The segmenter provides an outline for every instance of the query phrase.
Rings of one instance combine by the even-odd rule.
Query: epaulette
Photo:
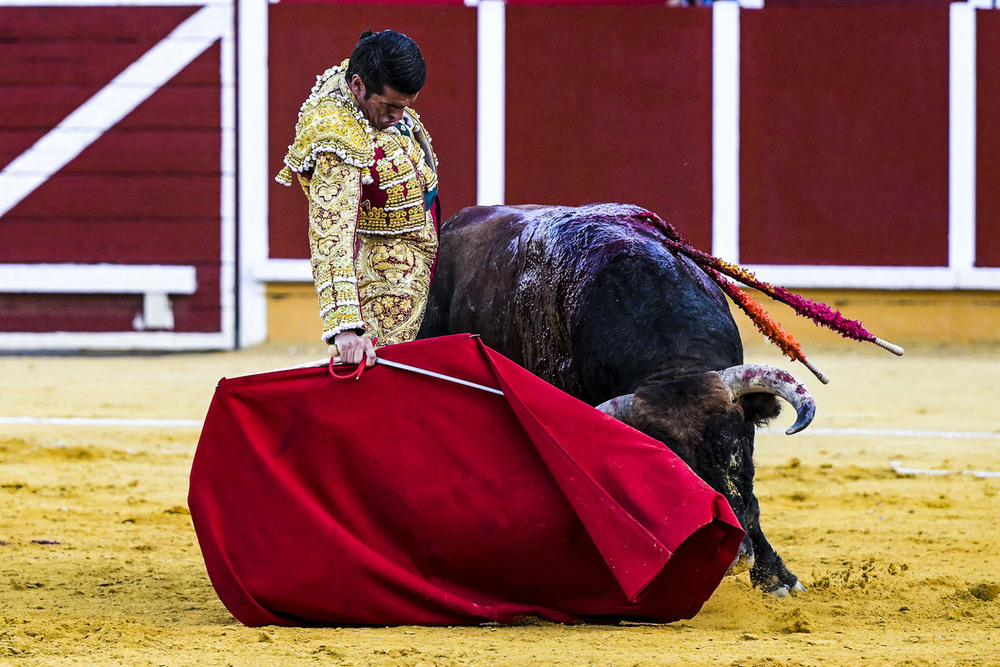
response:
[[[291,185],[293,172],[300,173],[310,170],[314,165],[317,154],[325,152],[334,153],[346,163],[361,168],[371,167],[374,162],[374,150],[371,127],[354,106],[338,96],[328,95],[316,100],[307,100],[300,112],[294,141],[290,146],[284,160],[285,166],[275,179],[282,184]]]

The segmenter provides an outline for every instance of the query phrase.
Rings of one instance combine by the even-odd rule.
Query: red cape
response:
[[[221,600],[236,618],[247,625],[364,625],[508,623],[531,614],[558,621],[634,618],[665,622],[692,617],[709,598],[737,554],[744,533],[724,498],[705,484],[665,446],[560,391],[469,336],[458,335],[391,346],[379,351],[383,357],[503,390],[503,396],[382,365],[367,370],[358,381],[333,379],[325,367],[286,370],[220,381],[205,422],[191,471],[189,505],[209,575]]]

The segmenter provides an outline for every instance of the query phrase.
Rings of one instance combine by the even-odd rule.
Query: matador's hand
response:
[[[334,354],[339,353],[340,361],[345,364],[358,364],[365,358],[367,367],[372,367],[375,363],[376,355],[374,347],[370,339],[358,335],[353,331],[344,331],[335,335],[333,342],[336,347]]]

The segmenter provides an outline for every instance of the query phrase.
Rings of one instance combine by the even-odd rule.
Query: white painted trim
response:
[[[254,267],[253,279],[262,282],[313,282],[310,260],[306,259],[270,259],[266,263],[260,264]]]
[[[231,340],[223,333],[183,333],[160,331],[145,331],[143,332],[57,332],[35,333],[0,333],[0,350],[13,351],[69,351],[90,350],[109,351],[126,353],[132,351],[193,351],[225,349],[231,346]]]
[[[765,5],[765,0],[738,0],[738,3],[741,8],[750,9],[763,9]]]
[[[225,22],[220,25],[221,31],[220,66],[221,94],[220,199],[220,276],[219,293],[221,334],[229,341],[227,347],[235,349],[238,315],[237,311],[236,284],[238,273],[236,248],[238,232],[237,207],[237,169],[236,160],[237,144],[236,101],[237,81],[234,4],[230,3],[225,9],[227,16]]]
[[[164,265],[76,264],[0,264],[0,293],[97,293],[128,294],[154,292],[177,294],[193,294],[196,290],[196,271],[194,266]]]
[[[239,61],[237,65],[239,85],[239,207],[239,287],[239,335],[238,346],[243,347],[263,342],[267,337],[267,314],[266,287],[257,276],[259,268],[267,265],[269,251],[268,228],[268,188],[271,181],[268,156],[268,3],[264,0],[239,0]]]
[[[800,288],[915,290],[944,290],[948,289],[981,290],[1000,290],[1000,268],[976,268],[961,272],[942,267],[886,267],[787,265],[748,265],[744,267],[752,272],[760,279],[777,285]],[[270,283],[312,283],[309,259],[272,259],[257,268],[253,276],[260,281]]]
[[[713,28],[712,43],[712,164],[712,254],[731,262],[739,262],[739,194],[740,90],[740,6],[734,2],[717,2],[712,5]]]
[[[61,169],[202,53],[222,35],[231,12],[226,6],[213,5],[203,7],[127,68],[33,145],[7,165],[0,173],[0,218],[8,212],[50,177]]]
[[[479,0],[477,11],[478,20],[477,45],[478,52],[477,183],[477,203],[481,205],[503,204],[505,200],[505,7],[503,0]]]
[[[88,293],[93,294],[143,294],[143,307],[133,320],[134,330],[171,330],[175,326],[169,294],[193,294],[197,288],[195,266],[157,265],[72,264],[0,264],[0,293],[38,294],[43,293],[74,294]]]
[[[961,271],[970,269],[975,265],[976,207],[976,28],[975,9],[967,3],[952,3],[950,7],[949,110],[949,267]]]
[[[746,265],[746,269],[754,273],[761,280],[777,285],[796,288],[911,290],[1000,290],[1000,268],[978,268],[959,271],[943,267],[790,266],[778,265]]]

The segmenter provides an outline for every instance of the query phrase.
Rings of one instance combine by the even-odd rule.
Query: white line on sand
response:
[[[0,417],[0,424],[49,425],[82,426],[117,426],[140,427],[162,427],[201,428],[203,421],[191,419],[147,419],[103,418],[71,417],[38,417],[22,416],[20,417]]]

